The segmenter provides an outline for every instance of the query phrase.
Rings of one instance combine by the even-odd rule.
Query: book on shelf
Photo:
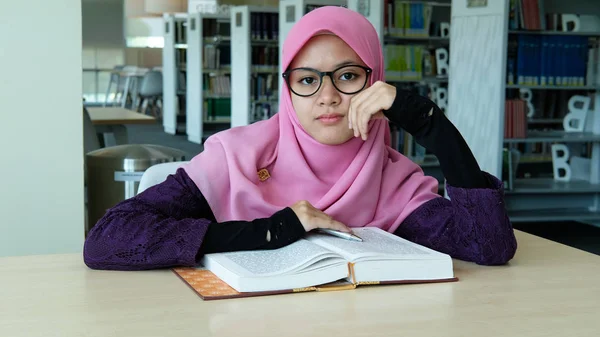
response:
[[[184,69],[186,67],[187,61],[187,49],[178,48],[176,49],[175,50],[175,59],[176,65],[182,69]]]
[[[274,41],[278,40],[279,30],[279,18],[278,13],[257,12],[253,12],[250,14],[251,28],[250,33],[251,39],[258,40]]]
[[[598,20],[597,16],[585,14],[565,13],[556,13],[551,11],[559,1],[550,1],[546,7],[546,0],[510,0],[509,7],[509,29],[513,30],[554,31],[558,32],[571,31],[575,28],[575,24],[571,19],[574,14],[581,25],[584,21],[587,23],[585,29],[589,29],[600,28],[597,24]],[[565,20],[564,15],[570,16]]]
[[[527,138],[527,126],[528,128],[526,110],[527,112],[527,106],[525,101],[520,99],[510,99],[505,101],[504,138]]]
[[[383,46],[385,74],[386,81],[422,81],[428,78],[447,79],[447,75],[442,76],[438,76],[437,64],[435,54],[435,49],[419,45],[406,45],[386,44]]]
[[[250,80],[250,88],[251,102],[249,114],[251,122],[268,119],[274,115],[278,110],[278,99],[279,77],[278,73],[279,51],[278,45],[252,45],[251,56],[252,72]]]
[[[211,96],[210,98],[203,101],[203,121],[229,121],[231,117],[231,99],[228,97]]]
[[[282,248],[274,250],[244,251],[207,254],[200,260],[203,266],[199,268],[175,268],[174,272],[200,296],[205,300],[245,297],[314,291],[343,290],[351,290],[363,285],[375,285],[458,281],[454,275],[452,259],[447,255],[413,243],[378,228],[364,227],[354,229],[355,234],[362,238],[364,242],[356,242],[316,233],[310,233],[304,238]]]
[[[266,69],[268,70],[273,69],[277,69],[279,61],[279,50],[277,45],[268,46],[252,45],[251,54],[251,63],[253,69],[262,70]]]
[[[383,46],[384,56],[386,80],[402,79],[409,80],[420,80],[423,76],[423,70],[424,48],[423,46],[404,45],[395,45],[387,44]]]
[[[514,30],[518,29],[531,30],[540,30],[544,27],[547,27],[548,22],[546,20],[547,16],[544,9],[544,0],[510,0],[509,9],[509,27]]]
[[[186,44],[187,42],[187,22],[184,20],[175,20],[174,25],[175,44]]]
[[[427,37],[431,35],[432,21],[432,15],[433,9],[432,5],[425,2],[394,0],[386,0],[384,3],[384,34],[394,37]]]
[[[218,97],[227,97],[231,95],[231,83],[229,75],[223,75],[203,74],[203,91],[205,98]]]
[[[202,31],[204,39],[210,39],[217,40],[220,38],[227,38],[231,36],[230,27],[230,18],[203,18],[202,23]]]
[[[509,37],[507,57],[507,81],[509,85],[554,86],[569,86],[578,87],[600,85],[600,50],[597,43],[590,43],[588,36],[522,35],[513,35]]]
[[[250,121],[254,122],[262,120],[266,120],[274,116],[274,115],[278,110],[278,99],[264,99],[262,100],[256,100],[251,103],[250,116]]]
[[[210,69],[218,69],[224,67],[231,67],[231,47],[228,45],[204,44],[203,47],[202,54],[203,68]]]

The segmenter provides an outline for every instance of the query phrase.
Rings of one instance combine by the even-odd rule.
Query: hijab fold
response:
[[[341,145],[327,145],[317,142],[301,126],[291,102],[290,92],[284,81],[280,98],[280,111],[271,118],[246,126],[233,128],[217,133],[206,140],[203,151],[183,167],[207,200],[218,222],[234,220],[248,220],[270,217],[274,213],[301,200],[306,200],[316,208],[351,227],[375,226],[391,232],[415,209],[423,203],[437,196],[437,180],[424,175],[420,167],[390,147],[390,131],[386,120],[380,119],[371,121],[368,139],[354,138]],[[282,53],[283,69],[287,68],[295,56],[310,38],[323,32],[329,32],[344,40],[373,71],[369,84],[384,78],[383,54],[376,31],[367,19],[357,12],[341,7],[326,6],[314,10],[302,17],[291,29],[284,44]]]

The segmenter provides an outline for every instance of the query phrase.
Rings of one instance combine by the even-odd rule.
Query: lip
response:
[[[335,124],[339,122],[343,119],[344,116],[341,114],[323,114],[316,119],[325,124]]]

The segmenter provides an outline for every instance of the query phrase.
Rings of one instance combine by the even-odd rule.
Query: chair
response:
[[[155,112],[154,111],[158,106],[157,101],[162,98],[163,90],[163,80],[162,73],[159,71],[151,70],[146,73],[142,79],[139,89],[138,94],[142,102],[141,107],[141,113],[146,114],[149,102],[151,105],[151,111]],[[160,113],[153,113],[154,117],[159,117]]]
[[[176,162],[168,162],[164,163],[156,164],[146,169],[142,176],[138,187],[137,194],[141,193],[150,187],[164,182],[169,175],[176,173],[177,169],[181,166],[189,162],[186,161],[178,161]]]
[[[101,148],[102,147],[97,133],[89,114],[88,110],[83,106],[83,120],[84,124],[83,127],[84,155],[90,152]]]
[[[115,87],[115,90],[113,99],[110,105],[114,105],[117,101],[119,96],[123,91],[123,86],[124,82],[121,82],[119,73],[122,71],[125,66],[119,65],[114,67],[110,75],[110,79],[108,85],[105,98],[103,105],[105,108],[109,102],[109,98],[111,93],[111,89],[114,83]]]
[[[83,152],[84,160],[84,203],[86,207],[86,213],[87,211],[88,198],[87,191],[88,175],[87,162],[87,158],[86,154],[92,151],[98,150],[102,147],[101,143],[88,111],[84,106],[83,109],[83,142],[84,154]],[[87,222],[87,215],[85,219]]]

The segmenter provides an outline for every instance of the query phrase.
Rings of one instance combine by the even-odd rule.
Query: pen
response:
[[[339,231],[330,229],[319,228],[318,231],[327,234],[342,238],[347,240],[354,241],[362,242],[363,240],[359,237],[354,234]]]

